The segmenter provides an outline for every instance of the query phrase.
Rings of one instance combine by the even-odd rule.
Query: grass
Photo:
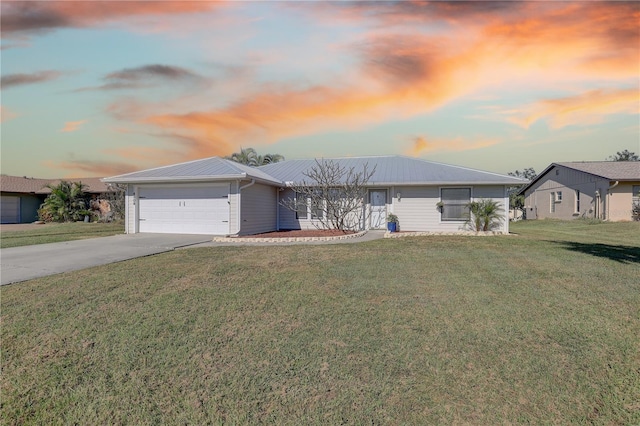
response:
[[[0,238],[0,248],[5,248],[68,241],[107,236],[124,233],[124,223],[89,223],[77,222],[75,223],[47,224],[40,225],[35,229],[8,231],[2,231]]]
[[[640,224],[533,221],[512,225],[516,236],[482,237],[427,237],[383,240],[353,245],[201,248],[182,250],[22,283],[2,288],[2,424],[76,423],[81,424],[438,424],[443,423],[640,424]]]

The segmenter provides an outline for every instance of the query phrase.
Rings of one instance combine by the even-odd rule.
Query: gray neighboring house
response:
[[[45,179],[15,176],[5,175],[0,175],[0,183],[1,197],[0,204],[1,218],[0,223],[4,224],[23,223],[30,223],[38,220],[38,216],[37,212],[40,206],[51,192],[47,185],[58,185],[61,179]],[[71,182],[81,182],[86,185],[85,192],[89,194],[93,197],[97,197],[101,194],[108,191],[108,186],[98,178],[64,179]]]
[[[314,165],[316,160],[290,160],[253,168],[218,157],[203,159],[105,178],[104,182],[126,184],[126,213],[125,232],[130,233],[148,232],[223,235],[246,235],[289,229],[315,229],[318,225],[311,210],[302,215],[280,205],[280,200],[295,196],[290,187],[292,183],[306,180],[303,174]],[[401,156],[374,156],[330,159],[346,168],[354,167],[357,172],[366,164],[369,170],[376,169],[368,184],[368,195],[362,208],[368,212],[364,229],[385,229],[387,213],[398,215],[401,231],[457,232],[465,229],[466,203],[480,198],[497,200],[505,213],[499,232],[509,232],[507,187],[526,184],[525,180],[510,176]],[[439,201],[445,205],[441,210],[436,207]]]
[[[568,219],[585,217],[613,221],[632,221],[632,207],[634,203],[640,203],[640,162],[616,161],[599,161],[597,162],[571,162],[553,163],[518,192],[526,197],[524,202],[527,219],[543,219],[547,218]]]

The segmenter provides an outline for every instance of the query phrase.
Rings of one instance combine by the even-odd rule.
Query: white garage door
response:
[[[0,223],[20,223],[20,198],[16,196],[1,196],[0,203]]]
[[[222,186],[192,187],[143,187],[139,189],[139,233],[165,233],[223,235],[229,233],[229,206],[228,201],[229,185]]]

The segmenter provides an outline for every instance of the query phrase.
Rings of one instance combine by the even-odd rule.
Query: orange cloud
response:
[[[475,139],[472,141],[468,141],[461,137],[451,139],[435,138],[427,138],[423,136],[418,136],[413,139],[413,145],[405,152],[409,155],[416,156],[426,152],[449,151],[458,152],[483,148],[495,145],[501,142],[497,139]]]
[[[567,85],[579,91],[581,82],[593,85],[594,79],[627,83],[631,77],[637,78],[637,47],[640,43],[637,24],[640,10],[638,3],[478,2],[401,2],[397,3],[349,3],[344,6],[353,20],[363,13],[362,21],[378,20],[375,32],[351,46],[360,61],[356,69],[344,74],[339,83],[297,87],[269,84],[222,108],[177,111],[169,101],[161,105],[141,104],[137,100],[123,99],[107,109],[116,118],[150,126],[150,133],[174,142],[173,146],[157,148],[153,155],[173,162],[207,156],[229,154],[240,146],[257,146],[274,142],[284,138],[332,130],[368,126],[392,119],[409,117],[429,112],[457,98],[488,88],[497,87],[567,89]],[[588,119],[595,120],[604,115],[637,110],[637,91],[623,94],[612,91],[592,90],[589,95],[543,102],[518,111],[521,126],[548,116],[555,127]],[[498,140],[426,139],[414,140],[413,153],[429,151],[475,149],[496,144]],[[448,30],[433,33],[407,30],[401,23],[418,24],[443,20]],[[128,147],[119,153],[135,158],[152,152]],[[636,97],[636,109],[630,105],[633,93]]]
[[[11,120],[19,115],[12,111],[7,108],[0,105],[0,122],[5,122]]]
[[[119,162],[80,160],[72,160],[70,161],[64,161],[60,162],[48,161],[43,162],[43,166],[47,167],[66,170],[69,173],[67,177],[75,177],[79,176],[86,177],[107,177],[131,172],[140,168],[135,165]]]
[[[579,124],[593,124],[601,122],[605,116],[613,114],[640,114],[640,94],[637,89],[626,89],[622,90],[597,90],[589,91],[579,95],[562,98],[542,100],[521,110],[514,111],[516,115],[508,120],[525,128],[542,119],[548,119],[552,128],[556,129],[570,125]]]
[[[78,130],[80,126],[88,121],[89,120],[82,120],[78,121],[66,122],[64,127],[59,131],[61,132],[74,132]]]

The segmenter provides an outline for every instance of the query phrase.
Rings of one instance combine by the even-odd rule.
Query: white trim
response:
[[[474,193],[473,186],[439,186],[439,202],[442,202],[442,189],[470,189],[470,202],[474,200]],[[446,223],[459,223],[463,224],[467,222],[467,220],[461,220],[457,219],[453,220],[442,220],[442,211],[440,211],[439,218],[439,224]]]

